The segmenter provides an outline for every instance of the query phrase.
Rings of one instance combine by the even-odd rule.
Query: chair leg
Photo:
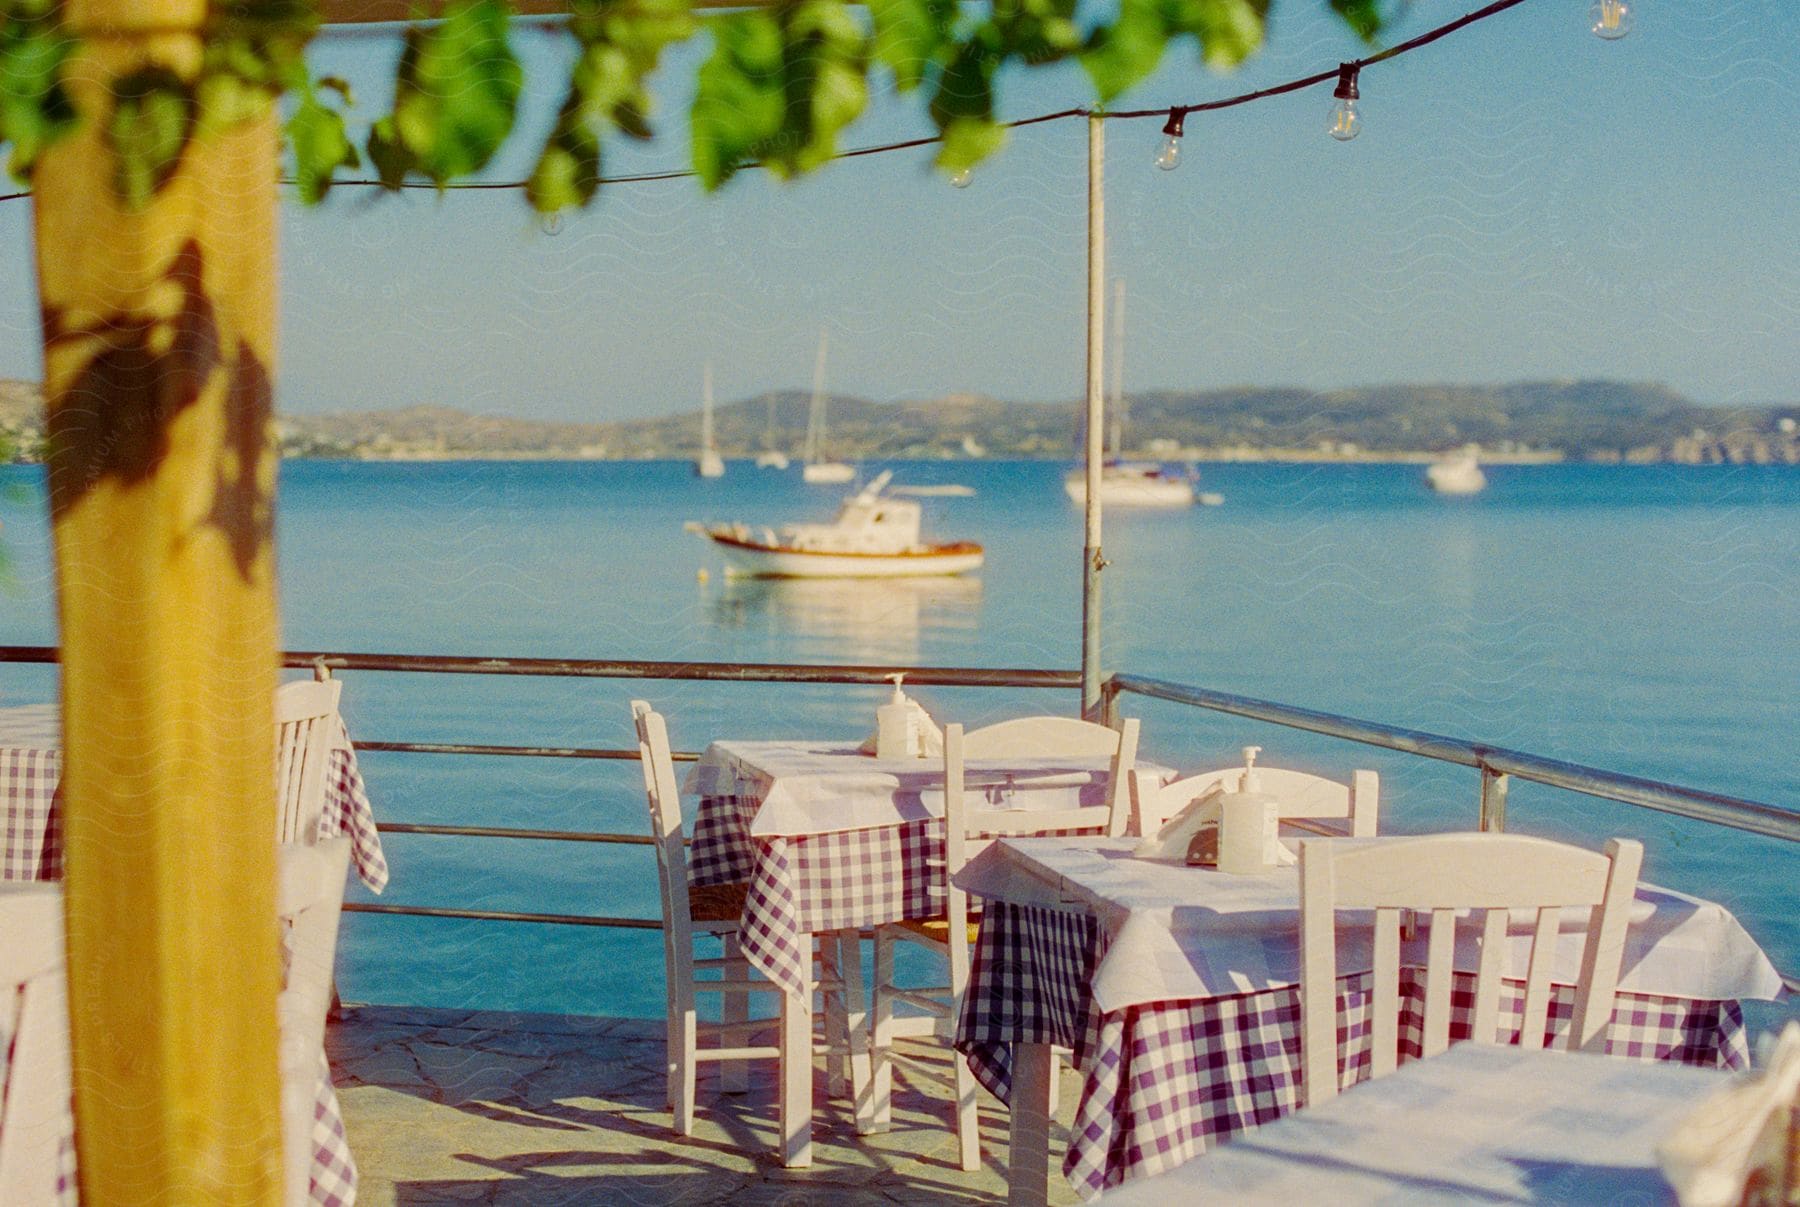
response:
[[[850,1096],[848,1045],[847,1041],[848,1027],[845,997],[840,991],[821,992],[824,1024],[824,1036],[828,1045],[842,1049],[843,1055],[826,1054],[827,1094],[834,1098],[845,1098]],[[819,935],[819,979],[843,980],[840,932],[826,932]]]
[[[674,1120],[678,1134],[690,1136],[693,1130],[696,1078],[697,1019],[693,1004],[690,1000],[685,1005],[681,1018],[680,1066],[673,1106]]]
[[[872,954],[873,970],[873,1012],[870,1060],[869,1106],[865,1114],[866,1133],[886,1132],[891,1125],[892,1067],[892,1048],[894,1040],[893,990],[894,986],[893,941],[877,928],[874,935]]]
[[[870,1102],[871,1063],[869,1053],[869,1036],[870,1020],[862,972],[861,933],[854,930],[839,932],[840,955],[839,966],[843,980],[850,1087],[858,1133],[865,1132]]]
[[[746,1092],[748,1085],[748,1062],[741,1060],[719,1061],[720,1090],[725,1093],[736,1094]],[[725,966],[723,976],[727,979],[741,980],[749,978],[749,966],[743,955],[737,934],[723,935]],[[741,1024],[749,1019],[749,992],[734,991],[722,993],[721,1019],[725,1024]]]
[[[813,1107],[812,993],[781,993],[781,1083],[780,1096],[781,1148],[783,1163],[787,1168],[809,1168],[812,1164],[811,1132]],[[813,975],[811,956],[812,944],[809,937],[799,948],[802,982],[811,982]]]
[[[954,1107],[954,1124],[957,1135],[962,1169],[967,1172],[979,1171],[982,1166],[977,1107],[977,1083],[964,1055],[951,1047],[948,1052],[954,1067],[955,1102]],[[1054,1063],[1051,1076],[1054,1081]]]
[[[1072,1051],[1059,1047],[1054,1047],[1050,1071],[1048,1109],[1050,1117],[1054,1119],[1059,1109],[1061,1073],[1065,1062],[1072,1063]]]

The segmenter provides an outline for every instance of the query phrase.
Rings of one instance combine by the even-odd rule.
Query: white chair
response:
[[[752,979],[737,938],[748,885],[743,883],[696,887],[689,884],[685,835],[665,719],[642,699],[631,702],[658,866],[668,999],[666,1043],[667,1099],[680,1135],[692,1135],[698,1063],[722,1061],[721,1088],[732,1093],[745,1088],[745,1061],[763,1058],[802,1062],[809,1077],[814,1049],[849,1057],[856,1095],[861,1098],[867,1078],[867,1057],[857,1036],[849,1033],[849,1014],[862,1015],[860,963],[851,977],[839,975],[835,943],[822,943],[816,988],[838,999],[829,1012],[827,1031],[837,1030],[836,1042],[793,1055],[778,1045],[749,1046],[746,1041],[756,1032],[772,1027],[774,1018],[749,1019],[748,997],[752,992],[779,996],[781,989],[770,981]],[[722,1022],[702,1024],[697,1017],[696,994],[704,992],[722,994]],[[696,959],[692,944],[697,934],[719,938],[725,947],[722,959]],[[721,1046],[698,1046],[702,1029]],[[716,979],[697,980],[696,972],[719,973]]]
[[[1303,831],[1324,836],[1372,837],[1377,834],[1379,807],[1379,777],[1374,770],[1355,770],[1348,784],[1300,771],[1268,767],[1259,763],[1255,767],[1261,791],[1279,799],[1281,821]],[[1217,787],[1236,792],[1246,767],[1239,766],[1200,773],[1159,787],[1154,777],[1142,771],[1135,772],[1132,784],[1134,833],[1153,836],[1178,810]],[[1324,826],[1318,822],[1342,820],[1340,825]]]
[[[1386,839],[1303,839],[1299,854],[1303,1105],[1314,1105],[1335,1096],[1340,1087],[1337,1038],[1338,910],[1374,911],[1371,1028],[1373,1078],[1392,1072],[1398,1066],[1401,917],[1407,910],[1429,915],[1422,1055],[1434,1056],[1448,1048],[1455,938],[1459,910],[1481,925],[1472,1035],[1476,1042],[1497,1043],[1501,982],[1506,968],[1512,910],[1535,910],[1520,1037],[1522,1048],[1541,1048],[1551,993],[1550,975],[1564,906],[1590,909],[1567,1046],[1576,1050],[1603,1050],[1612,1014],[1628,919],[1642,857],[1641,843],[1620,838],[1609,841],[1603,854],[1538,838],[1507,834],[1459,833]]]
[[[0,1204],[55,1204],[60,1149],[65,1133],[72,1129],[70,1060],[61,884],[48,882],[0,883]]]
[[[292,1207],[308,1203],[315,1105],[327,1013],[333,998],[333,970],[351,841],[345,837],[314,844],[285,843],[279,850],[277,912],[286,928],[287,977],[278,999],[279,1040],[284,1158],[284,1202]]]
[[[326,797],[326,780],[330,752],[339,737],[338,711],[342,685],[339,680],[302,681],[283,683],[276,693],[276,775],[278,814],[277,842],[285,843],[314,843]]]
[[[876,928],[874,945],[872,1118],[875,1128],[885,1127],[891,1114],[892,1045],[901,1036],[953,1037],[970,973],[970,949],[977,937],[978,925],[969,918],[968,894],[954,885],[951,878],[995,837],[1081,833],[1122,834],[1128,817],[1128,784],[1134,766],[1139,728],[1137,719],[1124,719],[1118,729],[1066,717],[1042,716],[1003,722],[965,734],[962,725],[950,724],[944,732],[946,909],[943,917],[905,920]],[[1110,759],[1106,804],[1055,810],[971,807],[964,765],[970,759],[1041,758]],[[974,1078],[965,1061],[952,1052],[954,1090],[953,1117],[963,1170],[972,1171],[981,1167]],[[903,987],[894,983],[894,942],[909,941],[948,958],[949,986],[929,988]],[[897,1002],[924,1012],[904,1019],[894,1015]]]

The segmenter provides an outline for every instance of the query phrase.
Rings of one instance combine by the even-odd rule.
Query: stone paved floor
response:
[[[774,1062],[757,1062],[747,1094],[718,1093],[714,1066],[702,1065],[695,1135],[676,1135],[663,1104],[661,1028],[651,1021],[350,1006],[328,1034],[328,1048],[349,1139],[360,1169],[359,1203],[369,1207],[442,1203],[656,1205],[730,1203],[744,1207],[849,1207],[862,1204],[973,1204],[1005,1201],[1006,1111],[982,1093],[983,1171],[962,1173],[944,1107],[946,1092],[927,1076],[949,1069],[941,1046],[904,1043],[896,1077],[893,1130],[879,1136],[856,1136],[847,1102],[826,1099],[821,1060],[817,1079],[813,1169],[787,1171],[776,1161]],[[1065,1070],[1060,1119],[1067,1126],[1079,1086]],[[1051,1203],[1078,1202],[1060,1174],[1052,1174]],[[1051,1141],[1058,1160],[1067,1143],[1061,1127]]]

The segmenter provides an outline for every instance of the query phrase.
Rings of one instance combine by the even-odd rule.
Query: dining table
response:
[[[1051,1046],[1073,1048],[1082,1088],[1062,1169],[1082,1197],[1175,1168],[1208,1148],[1293,1112],[1300,1095],[1299,891],[1294,865],[1246,876],[1133,855],[1138,839],[1007,838],[990,845],[958,875],[956,884],[983,900],[983,918],[955,1043],[979,1081],[1010,1106],[1012,1202],[1043,1203],[1047,1193]],[[1749,1058],[1740,1000],[1778,998],[1783,982],[1765,954],[1724,906],[1641,882],[1632,907],[1607,1051],[1612,1056],[1721,1068],[1745,1068]],[[1372,988],[1368,971],[1353,971],[1338,980],[1339,1046],[1345,1084],[1368,1078],[1370,1064]],[[1546,1042],[1554,1046],[1569,1028],[1586,919],[1570,911],[1558,932]],[[1402,945],[1402,1059],[1422,1050],[1424,935]],[[1451,1042],[1470,1035],[1478,951],[1474,926],[1458,926],[1452,993]],[[1533,929],[1524,923],[1511,935],[1509,957],[1520,978],[1501,986],[1502,1035],[1517,1037],[1523,1008],[1523,972]],[[1370,931],[1340,926],[1340,967],[1367,970]]]
[[[59,708],[54,703],[0,707],[0,864],[0,881],[61,880],[63,867],[62,830],[58,792],[62,758]],[[317,837],[323,839],[347,836],[351,839],[351,860],[360,880],[372,892],[381,893],[388,883],[389,871],[373,812],[348,732],[341,719],[327,763],[326,797]],[[317,1207],[343,1207],[355,1199],[358,1172],[347,1141],[325,1051],[320,1048],[315,1096],[309,1201]],[[72,1207],[78,1201],[73,1117],[59,1148],[58,1194],[60,1207]]]
[[[1602,1055],[1469,1042],[1428,1059],[1409,1062],[1385,1078],[1359,1085],[1321,1105],[1284,1116],[1169,1172],[1133,1181],[1098,1198],[1109,1207],[1152,1207],[1181,1202],[1329,1202],[1340,1207],[1446,1203],[1670,1203],[1676,1195],[1658,1165],[1656,1146],[1713,1092],[1732,1080],[1727,1072],[1678,1064],[1623,1061]]]
[[[748,882],[739,943],[747,962],[782,989],[783,1048],[794,1051],[811,1042],[814,938],[830,944],[839,974],[860,984],[859,932],[884,923],[942,915],[946,902],[942,759],[877,759],[852,741],[720,740],[710,744],[685,778],[684,791],[698,797],[689,850],[690,881],[696,886]],[[1058,810],[1106,803],[1111,764],[1103,758],[1051,756],[969,760],[966,767],[968,789],[992,807]],[[810,1162],[811,1079],[798,1076],[784,1084],[782,1115],[785,1160],[792,1167]],[[1175,775],[1172,769],[1140,761],[1137,770],[1164,783]],[[876,1119],[859,1113],[858,1126],[866,1131],[880,1126]]]

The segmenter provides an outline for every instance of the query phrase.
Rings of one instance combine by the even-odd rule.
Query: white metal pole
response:
[[[1085,481],[1086,485],[1083,600],[1082,715],[1095,720],[1101,710],[1100,677],[1101,573],[1106,563],[1102,555],[1101,473],[1104,457],[1104,416],[1103,343],[1105,309],[1104,132],[1102,118],[1096,114],[1088,118],[1088,172],[1087,357]]]

